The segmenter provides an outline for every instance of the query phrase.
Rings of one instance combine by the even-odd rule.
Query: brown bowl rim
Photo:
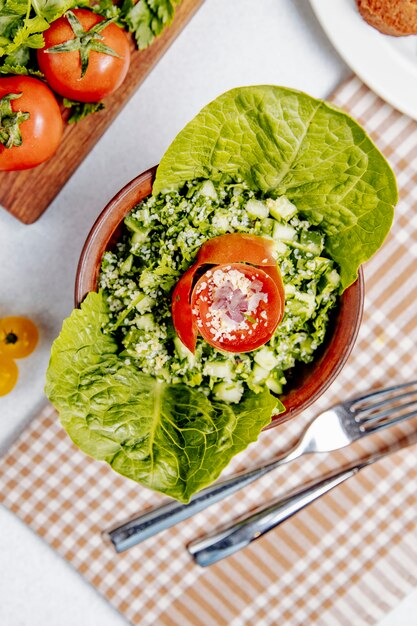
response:
[[[340,299],[340,305],[336,311],[331,339],[326,341],[319,349],[320,355],[309,365],[297,365],[297,369],[302,368],[306,371],[300,386],[285,393],[280,399],[288,408],[284,413],[274,416],[267,428],[273,427],[297,416],[314,403],[330,386],[339,375],[354,347],[360,327],[363,313],[365,288],[363,270],[360,266],[357,280],[345,290]],[[142,199],[150,194],[157,167],[153,166],[137,176],[122,188],[109,202],[96,219],[84,243],[77,268],[75,284],[75,306],[79,307],[87,293],[96,290],[101,258],[128,212]],[[113,210],[131,195],[133,200],[123,212]],[[147,194],[140,193],[143,185],[150,187]],[[313,366],[313,375],[310,374]],[[95,268],[93,273],[91,267]]]

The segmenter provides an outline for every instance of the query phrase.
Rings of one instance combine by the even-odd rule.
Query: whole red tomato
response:
[[[44,83],[37,79],[25,76],[0,77],[0,170],[19,170],[31,168],[49,159],[56,151],[61,141],[63,130],[63,123],[59,107],[53,93]]]
[[[121,28],[87,9],[74,9],[52,23],[48,30],[44,32],[45,47],[37,51],[38,64],[51,88],[64,97],[84,102],[97,102],[117,89],[123,81],[128,71],[130,60],[130,47],[127,35]]]

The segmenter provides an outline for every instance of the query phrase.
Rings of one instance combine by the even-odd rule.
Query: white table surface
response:
[[[43,393],[44,377],[52,342],[73,305],[74,276],[79,255],[89,229],[102,208],[121,187],[139,173],[157,162],[176,134],[205,104],[223,92],[235,86],[267,83],[287,86],[303,90],[317,97],[325,97],[351,72],[329,43],[314,16],[307,0],[207,0],[42,217],[32,226],[23,225],[0,208],[0,315],[27,315],[37,323],[41,334],[40,344],[33,355],[19,363],[20,378],[13,392],[0,400],[0,450],[5,450],[45,400]],[[0,626],[121,626],[127,623],[58,556],[9,512],[0,507]],[[417,590],[381,622],[381,626],[402,626],[416,624]]]

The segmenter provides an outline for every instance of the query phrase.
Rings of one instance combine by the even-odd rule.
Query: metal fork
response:
[[[117,552],[122,552],[150,537],[186,519],[246,486],[281,465],[308,453],[329,452],[340,449],[365,436],[379,431],[417,415],[417,380],[368,393],[335,405],[315,417],[306,427],[300,438],[294,446],[266,464],[241,472],[226,479],[217,482],[201,491],[192,498],[188,504],[182,504],[174,500],[138,516],[110,530],[103,533],[112,543]]]

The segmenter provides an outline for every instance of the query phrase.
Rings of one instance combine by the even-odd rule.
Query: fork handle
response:
[[[232,524],[192,542],[187,546],[188,550],[198,564],[203,567],[211,565],[233,554],[268,532],[315,500],[320,497],[358,472],[362,467],[355,467],[337,473],[306,488],[294,492],[282,498],[275,501],[265,508],[259,509],[253,514],[239,519]]]
[[[188,504],[182,504],[175,500],[171,501],[136,517],[102,534],[109,539],[118,553],[122,552],[150,537],[188,518],[241,489],[280,465],[296,458],[302,453],[301,446],[296,446],[284,454],[263,466],[244,471],[229,478],[215,483],[204,489],[191,499]]]

